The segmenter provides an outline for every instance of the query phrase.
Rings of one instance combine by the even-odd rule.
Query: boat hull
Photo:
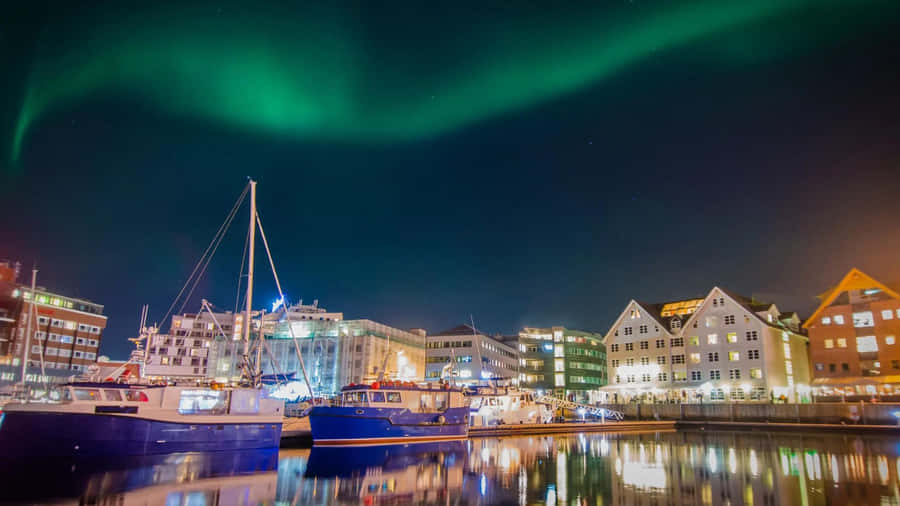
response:
[[[415,413],[405,409],[336,407],[315,407],[310,413],[309,418],[314,446],[337,445],[347,446],[401,444],[456,440],[465,439],[468,435],[468,407],[451,408],[442,413]]]
[[[272,448],[280,444],[281,423],[180,423],[125,416],[77,413],[43,412],[17,412],[5,411],[0,422],[0,446],[6,454],[56,456],[87,456],[148,455],[181,452],[227,451]]]

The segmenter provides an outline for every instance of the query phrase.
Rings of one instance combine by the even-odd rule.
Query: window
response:
[[[692,381],[701,381],[702,379],[702,372],[700,371],[690,371],[691,382]]]
[[[634,360],[633,358],[630,358],[626,359],[626,365],[629,366],[633,366],[634,364]]]
[[[724,323],[727,325],[731,325],[735,324],[735,316],[733,315],[726,315],[724,318]]]
[[[103,393],[105,400],[114,401],[123,401],[124,399],[122,391],[115,389],[103,389]]]
[[[887,345],[891,345],[895,344],[895,336],[891,335],[885,337],[885,344]]]
[[[71,355],[71,350],[67,349],[60,349],[58,353],[59,356],[62,357],[70,357]]]
[[[617,359],[613,359],[615,360],[611,360],[611,366],[614,367],[618,367],[619,365],[619,360]]]
[[[76,344],[79,345],[84,345],[86,344],[86,340],[84,338],[80,337],[79,337],[77,338],[76,339]]]
[[[656,340],[656,347],[657,349],[666,347],[665,346],[665,340],[663,339],[660,339]]]
[[[649,347],[649,342],[647,341],[641,341],[640,344],[640,349],[643,350],[647,350]]]
[[[697,336],[691,336],[693,337],[689,337],[689,345],[692,346],[699,346],[699,337]]]
[[[826,316],[827,317],[822,317],[821,322],[824,325],[830,325],[831,323],[831,318]]]
[[[891,365],[892,369],[900,369],[900,360],[891,360]]]
[[[707,336],[707,340],[708,344],[717,344],[718,342],[718,338],[717,334],[710,334]]]
[[[555,376],[555,386],[559,387],[564,386],[565,386],[565,374],[563,373],[556,373]]]
[[[731,351],[729,352],[728,353],[728,357],[729,361],[739,361],[740,357],[739,356],[739,352],[735,351]]]
[[[836,370],[836,364],[832,363],[830,364],[829,365],[829,372],[834,373]]]
[[[730,343],[736,343],[737,341],[737,336],[735,332],[732,332],[727,334],[727,342]]]
[[[649,365],[649,357],[641,357],[640,361],[641,365],[645,366]]]
[[[642,382],[650,382],[651,380],[651,374],[645,373],[646,374],[642,374],[641,378]]]
[[[74,399],[81,401],[97,401],[101,400],[100,391],[99,389],[94,389],[74,388]]]
[[[719,359],[718,352],[711,352],[709,353],[708,354],[708,361],[711,362],[718,362]]]
[[[619,350],[619,344],[612,344],[610,348],[610,351],[613,352],[618,352]]]
[[[664,356],[658,356],[657,359],[657,364],[661,365],[665,365],[666,363],[666,357]]]
[[[632,309],[630,312],[630,318],[632,319],[636,319],[640,318],[640,311],[636,309]]]
[[[729,379],[734,380],[741,379],[741,374],[740,369],[730,369],[729,372]]]
[[[59,335],[60,341],[61,343],[65,343],[70,344],[73,342],[73,338],[74,337],[70,336],[61,335],[60,337]]]
[[[387,402],[398,403],[402,402],[401,393],[399,392],[386,392]]]
[[[824,342],[824,347],[827,349],[833,349],[834,347],[834,340],[832,339],[825,339]]]
[[[648,326],[646,325],[640,325],[639,328],[639,333],[642,334],[646,334],[648,331]]]
[[[705,320],[705,324],[707,328],[711,328],[716,327],[718,323],[718,319],[717,316],[707,316]]]
[[[847,346],[847,342],[846,338],[838,338],[837,340],[837,344],[839,348],[846,348]]]
[[[841,363],[842,371],[846,372],[849,371],[849,364],[847,363]]]
[[[625,327],[624,330],[624,335],[631,335],[633,334],[633,330],[632,327]]]
[[[40,354],[41,352],[41,346],[39,345],[32,345],[31,349],[31,353]]]
[[[690,356],[691,363],[695,364],[700,363],[701,358],[700,357],[700,353],[691,353]]]
[[[867,327],[874,327],[874,319],[872,311],[864,311],[862,312],[857,312],[852,314],[853,322],[854,327],[860,328]]]
[[[686,381],[687,377],[686,372],[681,371],[683,372],[673,372],[673,381]]]
[[[746,335],[746,337],[747,341],[754,341],[758,340],[758,335],[757,331],[747,331],[745,335]]]
[[[633,343],[626,343],[625,346],[625,350],[628,351],[633,351]]]
[[[713,370],[711,371],[710,372],[710,380],[719,380],[720,378],[720,371],[718,370]]]
[[[753,360],[759,359],[759,352],[758,348],[753,350],[749,350],[748,353],[748,359]]]
[[[675,364],[684,364],[685,362],[685,357],[682,353],[681,355],[673,355],[672,358],[672,363]]]
[[[877,352],[878,348],[877,341],[875,336],[865,336],[861,337],[857,337],[856,340],[857,351],[861,353],[870,352]]]
[[[883,320],[888,320],[893,319],[893,312],[889,309],[885,310],[882,310],[881,314]]]
[[[658,373],[657,381],[662,382],[666,382],[667,380],[667,373],[662,372],[664,373]]]
[[[670,346],[673,347],[682,347],[684,346],[684,342],[683,338],[674,338],[670,339]]]
[[[835,324],[842,325],[844,324],[844,319],[843,315],[834,315],[833,320]]]
[[[679,319],[677,318],[673,318],[670,323],[670,328],[673,330],[680,329],[681,327],[681,323]]]
[[[754,379],[761,379],[762,377],[762,369],[760,368],[754,368],[750,369],[750,377]]]
[[[74,358],[82,358],[83,354],[81,351],[74,351],[74,355],[73,353]]]

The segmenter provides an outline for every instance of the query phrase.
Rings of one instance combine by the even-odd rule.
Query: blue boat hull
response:
[[[32,412],[4,412],[0,424],[0,447],[6,455],[83,456],[148,455],[178,452],[198,452],[260,449],[278,447],[280,440],[281,424],[209,424],[199,423],[187,424],[155,421],[147,419],[115,415]]]
[[[319,407],[314,407],[309,416],[313,441],[313,445],[378,445],[465,439],[468,434],[468,407],[451,408],[442,413],[414,413],[405,409],[391,408]]]

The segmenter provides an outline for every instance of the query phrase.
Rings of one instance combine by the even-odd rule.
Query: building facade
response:
[[[226,342],[235,342],[241,339],[244,315],[228,311],[220,313],[201,312],[197,313],[186,313],[172,317],[170,328],[168,334],[152,334],[146,349],[143,370],[144,376],[150,379],[204,379],[211,376],[215,369],[216,358],[212,352],[217,349],[213,344],[217,341]]]
[[[0,317],[2,317],[3,354],[0,358],[0,384],[20,381],[22,359],[28,360],[26,380],[38,383],[45,381],[55,382],[72,375],[85,373],[96,363],[103,332],[108,319],[103,313],[103,306],[86,300],[69,297],[39,287],[32,293],[31,289],[15,282],[15,273],[10,279],[9,272],[3,274]],[[26,332],[30,325],[32,335],[26,351]],[[47,377],[39,378],[42,367]],[[3,266],[7,272],[8,264]]]
[[[455,357],[457,364],[453,374],[454,380],[461,383],[476,383],[491,379],[509,379],[516,383],[518,376],[518,354],[514,345],[504,343],[501,339],[492,337],[475,329],[469,325],[462,325],[426,337],[426,357],[425,380],[438,381],[444,367]]]
[[[577,402],[595,403],[601,401],[600,388],[608,383],[606,348],[602,341],[603,335],[568,329],[560,327],[541,328],[525,327],[518,336],[519,366],[519,381],[522,386],[551,394]]]
[[[809,333],[811,358],[816,394],[823,396],[841,396],[900,395],[900,345],[896,344],[900,333],[900,292],[856,269],[851,269],[837,285],[820,295],[821,304],[804,324]]]
[[[811,376],[809,368],[808,339],[800,332],[796,315],[791,313],[782,314],[774,304],[760,303],[716,287],[703,299],[689,299],[659,304],[647,304],[632,300],[606,335],[610,384],[606,389],[609,401],[620,402],[633,400],[686,402],[765,401],[782,398],[793,401],[809,400]]]

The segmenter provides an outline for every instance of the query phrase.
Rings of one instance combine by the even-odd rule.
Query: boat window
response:
[[[372,402],[385,402],[385,394],[382,392],[372,392],[371,394],[372,398]]]
[[[350,392],[344,394],[344,402],[351,404],[367,404],[367,396],[366,392]]]
[[[471,409],[476,409],[476,410],[480,408],[482,404],[482,398],[478,397],[475,397],[471,402]]]
[[[138,390],[129,390],[125,392],[126,400],[136,402],[147,402],[148,398],[146,394],[142,391]]]
[[[445,411],[448,407],[448,396],[445,392],[444,394],[435,394],[435,406],[436,410],[441,411]]]
[[[103,389],[103,393],[105,400],[116,401],[123,401],[122,392],[118,390],[108,389]]]
[[[433,409],[433,403],[431,394],[422,394],[420,398],[420,409],[423,411],[429,411]]]
[[[183,390],[179,400],[178,413],[183,414],[224,414],[227,410],[227,391],[217,390]]]
[[[390,402],[398,403],[402,402],[401,396],[400,392],[387,392],[387,401]]]
[[[99,389],[94,389],[74,388],[74,396],[76,400],[83,401],[99,401],[101,398]]]
[[[69,402],[73,400],[72,399],[71,389],[67,388],[63,388],[62,390],[63,396],[63,401]]]

